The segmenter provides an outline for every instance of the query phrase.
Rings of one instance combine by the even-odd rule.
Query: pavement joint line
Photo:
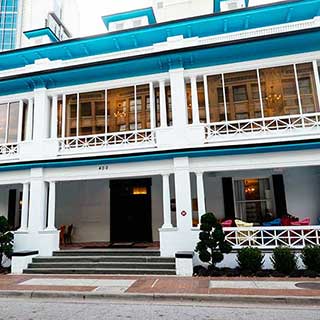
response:
[[[139,293],[131,293],[117,294],[107,293],[85,292],[78,292],[74,291],[70,292],[56,291],[8,291],[0,291],[0,298],[19,298],[42,299],[48,298],[69,299],[96,300],[103,300],[107,299],[114,300],[130,300],[159,301],[159,302],[163,301],[208,302],[215,302],[236,303],[234,302],[261,304],[269,303],[274,304],[297,305],[311,305],[320,306],[320,297],[300,296],[275,296],[253,295],[225,295],[213,294],[209,295],[201,294],[183,294]]]
[[[153,283],[151,287],[152,288],[154,288],[157,283],[159,280],[160,279],[156,279]]]

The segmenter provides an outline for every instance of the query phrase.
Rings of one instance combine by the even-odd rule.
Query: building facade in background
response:
[[[109,32],[95,36],[52,43],[26,49],[6,51],[0,54],[0,214],[8,217],[15,230],[15,250],[39,250],[41,255],[51,255],[54,250],[59,250],[59,227],[73,224],[73,242],[83,243],[96,242],[143,242],[159,244],[162,257],[172,257],[178,251],[193,251],[199,235],[199,222],[204,212],[213,211],[221,221],[232,221],[225,230],[227,240],[236,249],[249,245],[269,250],[282,244],[295,249],[320,242],[318,221],[320,204],[320,83],[319,74],[320,52],[320,4],[318,0],[295,0],[248,8],[248,2],[229,1],[230,10],[221,10],[226,1],[215,2],[211,14],[158,23],[156,11],[149,8],[102,17]]]
[[[42,44],[46,42],[59,41],[66,40],[78,35],[79,29],[79,14],[76,0],[63,1],[61,0],[0,0],[0,51],[10,50],[18,48]],[[27,36],[23,33],[37,29],[38,35],[27,34]]]

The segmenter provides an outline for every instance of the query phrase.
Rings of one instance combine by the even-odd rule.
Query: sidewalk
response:
[[[166,299],[218,301],[227,301],[231,296],[233,301],[269,302],[304,303],[320,305],[320,279],[300,278],[197,278],[189,278],[170,276],[107,276],[45,275],[0,275],[0,297],[18,296],[38,298],[42,297],[81,298],[103,298],[132,299],[136,298],[157,299]]]

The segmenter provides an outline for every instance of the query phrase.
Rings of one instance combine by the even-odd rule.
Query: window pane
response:
[[[79,134],[80,136],[84,135],[101,134],[105,133],[105,91],[99,91],[97,92],[81,93],[79,96]]]
[[[206,119],[205,102],[204,86],[204,82],[202,81],[198,82],[197,83],[198,101],[199,107],[199,112],[200,122],[202,123],[206,123]]]
[[[210,76],[207,78],[208,88],[209,109],[210,117],[210,122],[214,122],[225,121],[224,101],[223,97],[222,82],[222,76],[220,75],[213,75],[215,76]]]
[[[108,90],[107,94],[108,102],[108,132],[113,132],[130,131],[130,125],[135,124],[135,116],[134,112],[130,112],[130,101],[134,100],[134,87],[128,87],[122,88]]]
[[[188,124],[192,124],[193,121],[192,116],[192,98],[191,85],[192,84],[188,83],[186,85],[186,96],[187,106],[188,120]]]
[[[279,67],[263,69],[260,70],[260,75],[262,91],[264,110],[265,117],[269,117],[293,114],[300,114],[299,108],[296,84],[295,79],[294,70],[294,66],[282,66],[284,67]]]
[[[66,131],[65,136],[68,137],[72,136],[76,136],[77,132],[77,94],[74,94],[66,96]]]
[[[57,111],[57,118],[58,116],[57,122],[57,126],[58,126],[57,130],[57,134],[59,138],[62,137],[62,100],[60,100],[62,99],[58,100]]]
[[[17,142],[18,136],[18,131],[19,111],[19,102],[9,103],[9,114],[8,133],[8,137],[7,139],[8,143],[15,142]]]
[[[303,113],[315,112],[319,110],[317,94],[315,80],[312,63],[307,63],[301,64],[296,65],[299,85],[300,94],[301,102]]]
[[[7,120],[7,104],[0,104],[0,143],[5,143],[6,130]]]
[[[150,119],[150,101],[149,86],[148,84],[146,85],[141,85],[136,87],[136,95],[137,99],[136,103],[137,107],[137,129],[149,129],[151,128]]]
[[[168,121],[168,123],[167,121],[168,126],[172,126],[172,106],[171,93],[171,89],[170,85],[169,85],[165,87],[166,97],[167,116]]]
[[[228,120],[233,120],[250,119],[257,118],[261,117],[261,108],[258,84],[257,73],[255,69],[250,71],[239,72],[226,74],[225,73],[224,78],[226,95],[226,99],[228,116]]]

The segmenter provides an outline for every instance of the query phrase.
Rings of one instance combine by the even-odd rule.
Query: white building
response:
[[[265,249],[286,244],[293,248],[302,248],[305,244],[319,243],[320,141],[320,87],[318,66],[320,58],[320,4],[318,0],[282,2],[253,8],[248,8],[157,24],[151,8],[105,17],[106,27],[132,19],[146,22],[144,26],[128,25],[128,29],[95,36],[0,53],[0,135],[1,147],[0,186],[0,211],[15,227],[15,250],[39,250],[41,255],[50,255],[59,248],[59,227],[74,224],[73,242],[80,243],[138,242],[159,243],[162,257],[172,257],[177,251],[194,249],[199,233],[199,218],[207,211],[213,211],[220,220],[242,220],[253,225],[248,229],[226,228],[227,238],[235,249],[249,244]],[[264,226],[268,220],[285,217],[288,213],[300,219],[309,218],[310,224],[301,226]]]
[[[2,51],[42,44],[48,42],[65,40],[78,35],[79,31],[79,14],[76,0],[70,0],[66,1],[58,0],[2,0],[0,10],[0,50]],[[26,37],[25,32],[28,32]]]

